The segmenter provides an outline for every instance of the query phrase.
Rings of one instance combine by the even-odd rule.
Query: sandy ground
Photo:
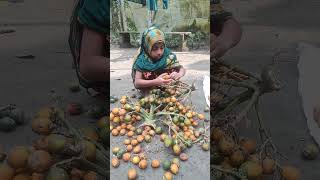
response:
[[[53,20],[46,21],[39,11],[36,16],[37,3],[41,1],[34,1],[26,3],[9,3],[5,1],[0,1],[0,13],[1,11],[0,29],[16,29],[14,33],[0,35],[1,73],[1,105],[12,103],[16,104],[24,109],[31,116],[41,107],[49,103],[49,93],[51,89],[55,89],[59,93],[69,98],[81,101],[81,96],[76,97],[68,93],[67,82],[75,78],[74,73],[71,69],[71,56],[67,44],[67,37],[68,27],[64,25],[49,25],[33,24],[33,22],[54,22]],[[31,140],[34,135],[31,131],[29,125],[23,127],[19,127],[16,131],[9,133],[0,133],[1,144],[7,149],[15,145],[24,144],[30,144]],[[18,59],[15,56],[20,54],[31,54],[36,57],[33,59]],[[59,21],[67,23],[66,16],[56,12],[60,16]],[[55,11],[51,11],[51,15],[55,15]],[[31,10],[30,17],[26,14]],[[47,6],[41,10],[50,9]],[[50,13],[45,16],[51,17]],[[65,8],[66,13],[69,8]],[[39,20],[42,16],[43,20]]]
[[[271,0],[260,1],[256,0],[225,0],[226,4],[240,20],[243,26],[244,33],[241,43],[226,55],[225,59],[249,70],[258,72],[263,65],[269,63],[276,50],[284,50],[279,59],[280,78],[284,87],[278,93],[266,95],[261,102],[263,112],[266,124],[270,129],[275,143],[279,146],[279,150],[289,157],[289,161],[284,161],[284,164],[292,164],[300,168],[302,172],[302,180],[314,180],[320,178],[320,172],[316,170],[320,168],[319,159],[312,161],[305,161],[301,159],[300,152],[302,145],[312,139],[309,135],[302,109],[300,97],[297,88],[297,81],[298,73],[296,65],[298,60],[295,48],[298,42],[305,41],[320,45],[319,24],[317,20],[320,16],[318,9],[320,1],[314,0],[283,0],[279,1]],[[71,58],[67,44],[67,38],[68,28],[66,24],[71,10],[71,1],[52,1],[29,0],[24,3],[16,4],[0,1],[0,29],[11,27],[15,29],[15,33],[0,35],[0,80],[2,84],[0,92],[1,106],[13,102],[23,108],[31,115],[41,107],[49,103],[49,92],[53,89],[65,97],[65,102],[75,101],[85,104],[94,104],[102,102],[88,96],[83,90],[76,94],[71,94],[67,87],[68,82],[75,78],[75,74],[71,67]],[[18,127],[16,131],[9,133],[0,133],[0,144],[4,146],[6,150],[16,145],[30,144],[35,135],[31,132],[29,125]],[[123,55],[123,50],[115,50],[114,57],[124,57],[112,63],[123,63],[125,71],[116,71],[121,74],[111,73],[111,81],[114,85],[110,88],[119,88],[119,93],[124,93],[128,86],[114,79],[118,76],[125,82],[131,83],[128,71],[130,62],[126,60],[127,55]],[[80,116],[72,118],[72,122],[79,126],[86,126],[91,119]],[[248,129],[240,128],[241,134],[257,137],[255,128]],[[35,59],[19,59],[14,57],[24,52],[33,54]],[[194,64],[189,60],[190,73],[196,70],[196,66],[200,61]],[[131,55],[136,49],[128,50]],[[185,56],[193,56],[192,52]],[[186,173],[185,169],[180,170]],[[187,164],[182,168],[187,168]]]

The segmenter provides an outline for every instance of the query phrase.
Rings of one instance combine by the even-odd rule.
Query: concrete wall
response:
[[[158,0],[159,10],[156,16],[155,23],[160,26],[163,31],[171,31],[177,28],[181,30],[185,29],[183,27],[190,26],[196,19],[196,26],[201,28],[201,30],[205,32],[209,32],[209,0],[169,0],[169,8],[165,10],[162,9],[162,0]],[[133,20],[138,31],[143,31],[147,26],[147,9],[140,4],[129,2],[129,6],[125,10],[125,15]]]

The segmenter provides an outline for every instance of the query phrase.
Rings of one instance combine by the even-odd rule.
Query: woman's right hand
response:
[[[164,77],[169,76],[167,73],[164,73],[160,75],[155,79],[158,85],[161,86],[159,85],[169,84],[172,80],[173,79],[168,79]]]

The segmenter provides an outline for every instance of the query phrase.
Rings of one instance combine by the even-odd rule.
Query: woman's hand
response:
[[[158,83],[156,84],[160,86],[163,85],[168,84],[173,81],[171,80],[173,79],[168,78],[170,79],[167,79],[166,76],[170,76],[166,73],[164,73],[160,75],[154,80]]]
[[[217,58],[219,58],[223,56],[231,47],[230,43],[225,39],[220,37],[221,38],[217,37],[215,38],[211,37],[211,56]]]
[[[231,18],[224,22],[221,34],[215,38],[214,34],[211,34],[210,41],[211,46],[210,48],[212,57],[219,58],[223,56],[228,50],[232,48],[239,43],[240,40],[242,35],[242,30],[239,23],[233,18]]]
[[[176,72],[172,72],[170,75],[170,78],[175,80],[179,80],[182,76],[180,73]]]
[[[156,79],[148,80],[143,79],[143,75],[142,72],[136,71],[135,80],[134,84],[136,88],[146,88],[168,84],[173,80],[171,79],[170,79],[168,74],[166,73],[164,73],[158,76]]]

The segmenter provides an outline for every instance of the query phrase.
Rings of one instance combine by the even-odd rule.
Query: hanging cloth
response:
[[[146,2],[148,10],[153,11],[157,11],[158,9],[158,0],[147,0]],[[170,0],[162,0],[163,4],[163,9],[168,9],[169,1]]]
[[[158,9],[158,7],[157,0],[147,0],[147,6],[148,10],[153,11],[157,11]]]
[[[168,9],[169,1],[170,0],[163,0],[163,9]]]

